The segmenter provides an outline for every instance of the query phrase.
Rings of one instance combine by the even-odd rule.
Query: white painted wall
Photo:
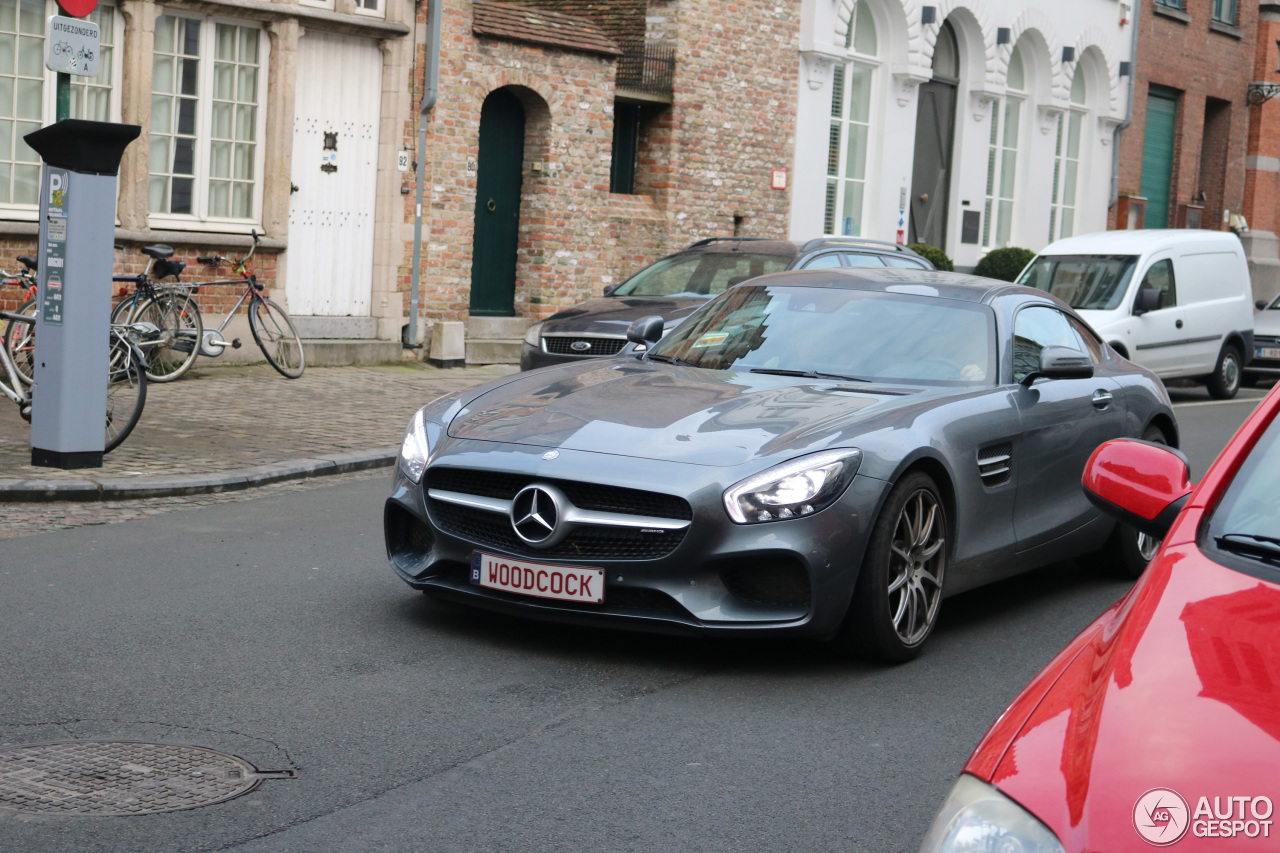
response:
[[[892,241],[897,237],[901,198],[911,190],[918,84],[931,77],[933,46],[942,23],[950,16],[960,43],[962,69],[955,128],[955,142],[946,251],[959,266],[973,266],[986,251],[979,245],[960,244],[962,209],[984,210],[992,109],[1004,96],[1008,61],[1015,44],[1026,34],[1022,53],[1035,64],[1037,79],[1023,110],[1012,244],[1038,251],[1049,242],[1049,214],[1058,115],[1069,109],[1072,74],[1087,73],[1090,86],[1077,191],[1076,234],[1104,230],[1110,193],[1113,129],[1125,116],[1129,81],[1118,76],[1119,62],[1131,60],[1131,24],[1121,25],[1122,4],[1112,0],[1073,0],[1069,3],[1019,0],[933,0],[938,22],[923,26],[919,0],[868,0],[879,38],[862,232],[863,237]],[[841,35],[855,0],[803,0],[796,143],[793,170],[790,238],[807,239],[823,234],[833,63],[846,61]],[[1011,29],[1010,44],[996,45],[997,28]],[[1062,63],[1064,46],[1075,47],[1076,62]]]

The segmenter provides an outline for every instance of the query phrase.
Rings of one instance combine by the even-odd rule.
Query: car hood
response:
[[[635,361],[567,365],[528,373],[470,401],[449,423],[448,433],[452,438],[511,443],[718,466],[732,466],[781,454],[789,455],[841,445],[872,429],[897,425],[937,393],[955,394],[957,389],[894,388],[703,369]]]
[[[1176,792],[1188,803],[1190,828],[1177,846],[1179,851],[1276,849],[1280,815],[1276,815],[1270,838],[1221,840],[1195,836],[1195,813],[1202,797],[1209,803],[1232,796],[1267,797],[1280,805],[1280,783],[1275,774],[1280,752],[1280,587],[1209,561],[1192,542],[1166,548],[1112,614],[1096,623],[1077,642],[1079,649],[1022,724],[987,779],[1050,825],[1069,851],[1127,851],[1145,847],[1135,828],[1135,808],[1145,793],[1160,787]]]
[[[1280,309],[1269,309],[1255,314],[1254,328],[1255,334],[1273,337],[1280,337]]]
[[[627,329],[635,320],[651,316],[662,316],[670,327],[673,321],[682,320],[699,307],[707,302],[709,297],[603,297],[590,299],[551,316],[543,327],[543,333],[586,333],[625,336]]]

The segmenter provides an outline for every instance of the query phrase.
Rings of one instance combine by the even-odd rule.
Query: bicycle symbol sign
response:
[[[52,71],[83,76],[96,76],[99,70],[100,32],[98,25],[86,20],[55,15],[48,19],[46,44],[47,48],[45,64]]]

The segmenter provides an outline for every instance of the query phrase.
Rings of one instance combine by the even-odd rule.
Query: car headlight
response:
[[[415,484],[421,481],[429,456],[429,447],[422,410],[420,409],[414,415],[410,422],[403,439],[398,462],[400,470]]]
[[[540,342],[541,334],[544,324],[543,322],[538,322],[529,327],[524,337],[524,343],[536,348],[540,348]]]
[[[859,468],[863,456],[858,449],[838,449],[808,455],[774,467],[738,483],[724,492],[724,502],[727,512],[735,523],[744,524],[782,520],[812,514],[830,505],[840,496]]]
[[[962,775],[953,787],[931,827],[920,849],[920,853],[1003,853],[1008,850],[1023,853],[1063,853],[1063,846],[1052,832],[1032,814],[991,786],[972,776]]]

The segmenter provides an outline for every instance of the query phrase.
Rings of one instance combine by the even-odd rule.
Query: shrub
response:
[[[1014,281],[1023,268],[1035,257],[1035,253],[1027,249],[1016,247],[995,248],[979,261],[974,270],[974,275],[1010,282]]]
[[[920,255],[933,264],[933,266],[939,270],[948,271],[954,271],[954,265],[951,259],[942,250],[927,244],[919,243],[909,244],[908,248]]]

